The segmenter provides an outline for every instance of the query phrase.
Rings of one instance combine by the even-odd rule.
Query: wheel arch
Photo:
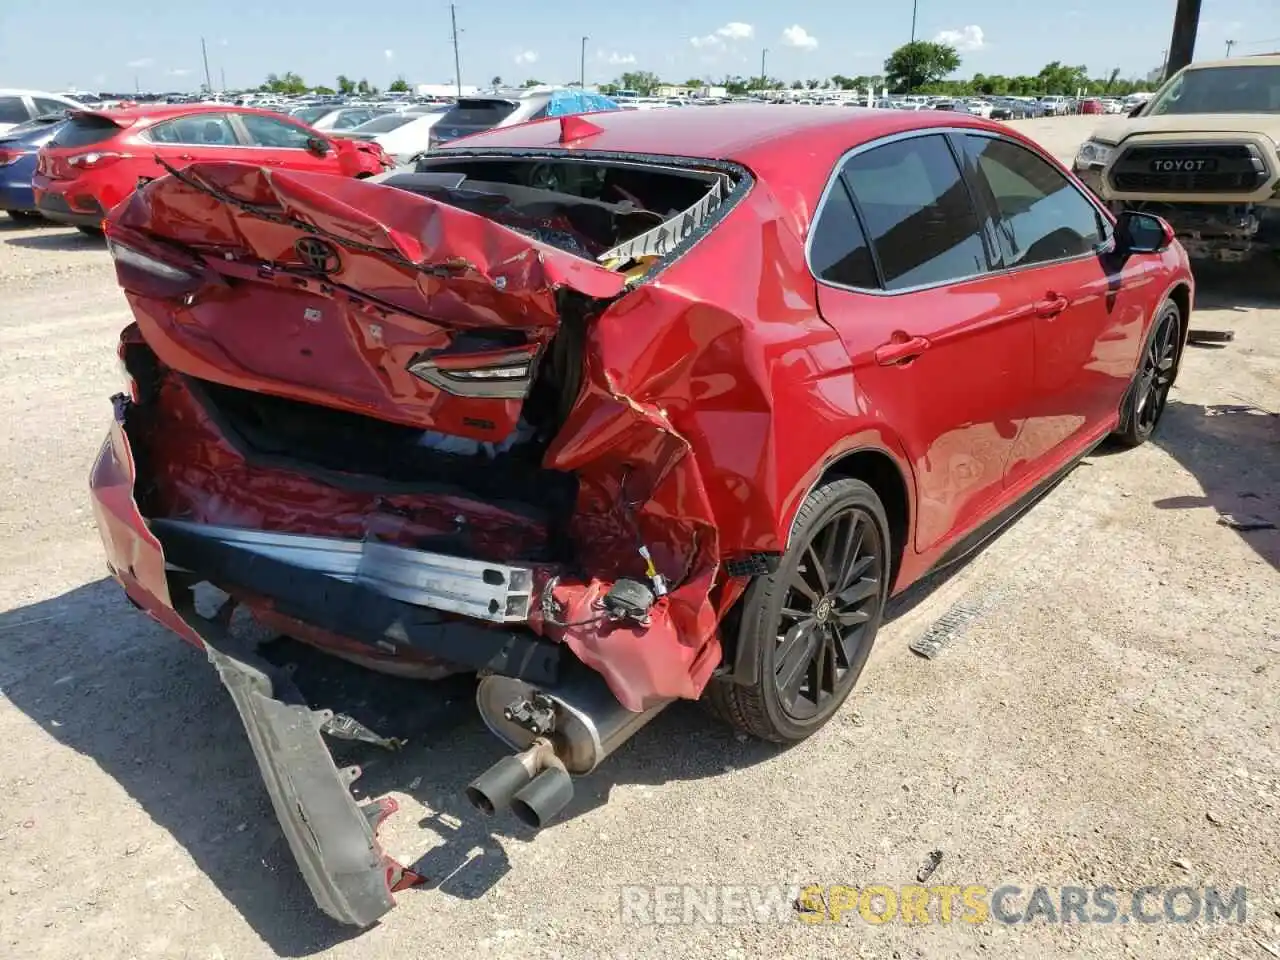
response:
[[[809,480],[798,492],[789,511],[787,546],[789,550],[799,509],[811,493],[824,483],[841,478],[859,479],[868,484],[880,499],[890,525],[891,565],[890,595],[892,593],[910,542],[914,504],[912,475],[904,457],[894,452],[886,445],[866,442],[829,454],[811,470]],[[753,684],[758,678],[757,639],[739,615],[759,581],[758,577],[752,580],[722,624],[722,642],[725,646],[723,679],[736,684]]]

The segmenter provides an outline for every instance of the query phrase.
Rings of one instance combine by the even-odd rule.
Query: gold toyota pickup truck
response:
[[[1260,256],[1279,263],[1280,248],[1280,53],[1192,64],[1171,77],[1151,100],[1126,117],[1102,122],[1080,148],[1074,162],[1075,173],[1117,213],[1128,208],[1165,217],[1192,258],[1240,261]]]

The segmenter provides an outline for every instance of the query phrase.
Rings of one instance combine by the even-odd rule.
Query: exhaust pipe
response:
[[[623,708],[600,675],[582,665],[567,669],[558,684],[536,687],[515,678],[492,675],[481,678],[476,693],[478,711],[489,730],[519,753],[499,761],[467,787],[467,797],[474,806],[489,814],[508,806],[520,820],[538,829],[548,824],[568,803],[574,794],[571,776],[582,776],[595,770],[601,763],[672,701],[664,701],[639,714]]]

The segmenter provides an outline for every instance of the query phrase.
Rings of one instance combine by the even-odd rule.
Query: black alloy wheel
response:
[[[864,663],[874,629],[867,629],[877,615],[885,564],[880,534],[870,514],[852,505],[831,518],[812,536],[791,576],[780,614],[773,656],[774,676],[779,702],[790,718],[802,723],[821,713],[830,700],[842,701],[857,678],[852,666]]]
[[[1121,424],[1114,436],[1125,446],[1136,446],[1145,442],[1153,433],[1165,411],[1178,368],[1181,328],[1179,307],[1171,301],[1166,301],[1161,307],[1154,322],[1122,411]]]
[[[737,658],[751,658],[753,681],[713,678],[704,697],[712,710],[738,729],[762,739],[786,743],[801,741],[825,725],[852,691],[872,649],[887,600],[892,563],[888,521],[881,501],[869,485],[856,478],[839,478],[818,486],[806,499],[798,511],[787,550],[774,573],[754,579],[741,600]]]

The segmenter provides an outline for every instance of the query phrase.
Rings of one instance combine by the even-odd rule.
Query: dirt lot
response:
[[[355,937],[314,911],[272,815],[236,714],[206,661],[131,609],[106,576],[86,496],[86,477],[119,382],[112,344],[129,317],[102,245],[63,228],[20,229],[0,221],[0,395],[9,425],[0,442],[0,538],[0,954],[24,958],[424,957],[811,957],[1088,956],[1278,958],[1280,950],[1280,532],[1238,532],[1218,522],[1221,512],[1280,520],[1280,286],[1242,270],[1202,279],[1197,327],[1232,327],[1237,339],[1222,349],[1192,348],[1157,441],[1133,453],[1098,453],[972,563],[913,599],[884,630],[855,697],[821,734],[788,752],[739,740],[692,705],[672,708],[586,782],[568,820],[535,837],[509,819],[484,820],[464,803],[460,788],[501,753],[471,712],[461,684],[412,696],[426,731],[395,759],[373,758],[362,784],[397,795],[403,808],[383,832],[391,850],[418,862],[431,884],[406,893],[380,927]],[[908,884],[933,850],[944,854],[930,885],[1247,885],[1246,924],[867,924],[854,911],[841,925],[776,921],[650,926],[621,914],[624,884]],[[950,611],[967,624],[934,661],[912,655],[907,644]],[[1059,155],[1068,156],[1089,129],[1088,117],[1028,124]]]

